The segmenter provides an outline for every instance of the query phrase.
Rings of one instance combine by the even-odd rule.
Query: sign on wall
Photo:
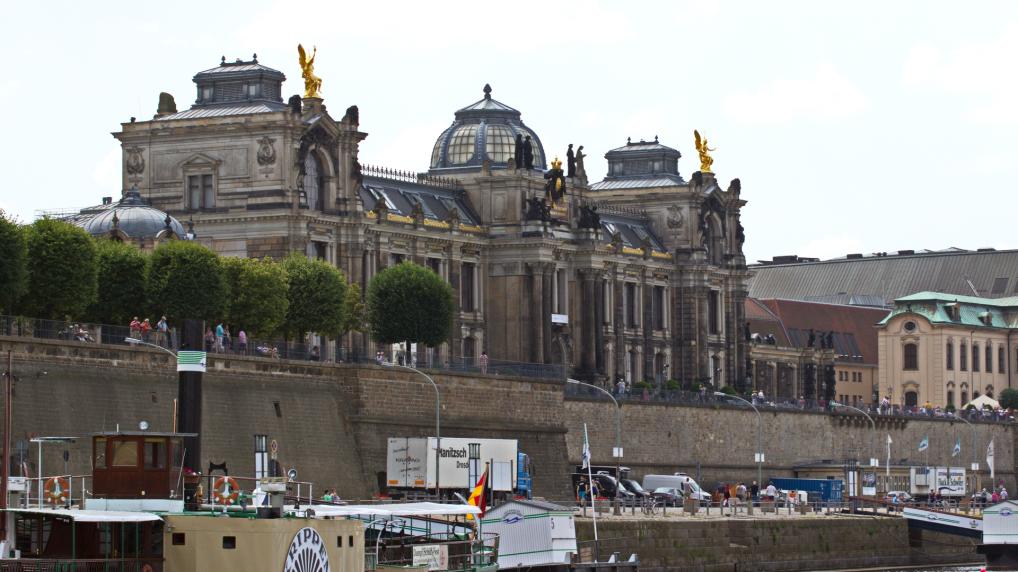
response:
[[[423,546],[413,546],[413,566],[427,566],[429,570],[446,570],[448,567],[448,545],[423,545]]]
[[[327,548],[322,538],[315,529],[307,527],[298,530],[291,543],[284,563],[283,572],[326,572],[330,571],[328,552]]]

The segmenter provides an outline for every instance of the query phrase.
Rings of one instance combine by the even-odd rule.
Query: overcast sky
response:
[[[102,195],[120,196],[120,149],[110,134],[132,115],[145,120],[155,113],[160,90],[173,93],[181,110],[194,102],[194,73],[256,52],[261,63],[285,72],[284,98],[302,91],[295,45],[318,45],[316,72],[322,79],[325,103],[336,118],[352,103],[360,106],[363,162],[407,170],[426,171],[435,137],[452,121],[454,111],[481,98],[484,83],[493,85],[493,97],[520,110],[552,158],[570,143],[585,145],[592,181],[605,175],[603,153],[632,139],[654,139],[681,151],[680,172],[687,177],[698,168],[691,132],[698,128],[716,147],[714,169],[720,181],[741,178],[749,261],[790,253],[827,258],[853,252],[1016,246],[1014,192],[1018,170],[1018,3],[1012,2],[577,2],[332,2],[250,1],[242,2],[21,2],[5,7],[0,36],[6,66],[0,78],[0,102],[5,113],[0,152],[5,168],[0,207],[30,222],[38,210],[97,204]]]

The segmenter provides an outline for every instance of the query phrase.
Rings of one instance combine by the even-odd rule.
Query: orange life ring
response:
[[[154,571],[153,567],[149,564],[144,564],[141,570],[141,572],[154,572]]]
[[[46,499],[55,506],[64,504],[70,497],[70,485],[67,479],[62,477],[51,477],[46,482],[44,487]]]
[[[226,476],[218,478],[215,482],[213,489],[214,491],[213,496],[215,503],[229,506],[235,504],[238,500],[240,488],[237,482],[233,477]]]

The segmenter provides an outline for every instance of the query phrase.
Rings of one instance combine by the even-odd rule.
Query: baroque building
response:
[[[604,180],[588,184],[582,145],[561,165],[517,110],[494,99],[487,85],[480,100],[456,111],[452,125],[438,136],[425,174],[361,165],[357,153],[366,136],[355,105],[336,118],[319,97],[283,99],[284,74],[254,60],[230,62],[195,74],[196,100],[190,108],[179,112],[165,93],[152,120],[124,122],[114,135],[122,144],[124,188],[136,188],[148,205],[194,224],[198,240],[223,255],[281,258],[295,251],[331,262],[365,290],[372,276],[388,266],[406,261],[428,266],[451,284],[459,303],[450,340],[440,348],[427,348],[418,360],[470,361],[484,351],[494,360],[568,365],[575,377],[594,380],[710,382],[714,387],[746,385],[748,354],[744,330],[748,275],[743,251],[740,180],[723,186],[707,168],[683,177],[678,170],[682,153],[657,141],[631,141],[607,152],[608,174]],[[377,348],[359,333],[335,342],[370,356]]]

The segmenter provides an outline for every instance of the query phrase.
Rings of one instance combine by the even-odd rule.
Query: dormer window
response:
[[[214,92],[214,88],[210,86],[205,87],[201,88],[201,100],[204,102],[209,102],[213,100]]]
[[[261,93],[261,84],[254,83],[246,85],[246,94],[248,98],[256,98],[260,97]]]

